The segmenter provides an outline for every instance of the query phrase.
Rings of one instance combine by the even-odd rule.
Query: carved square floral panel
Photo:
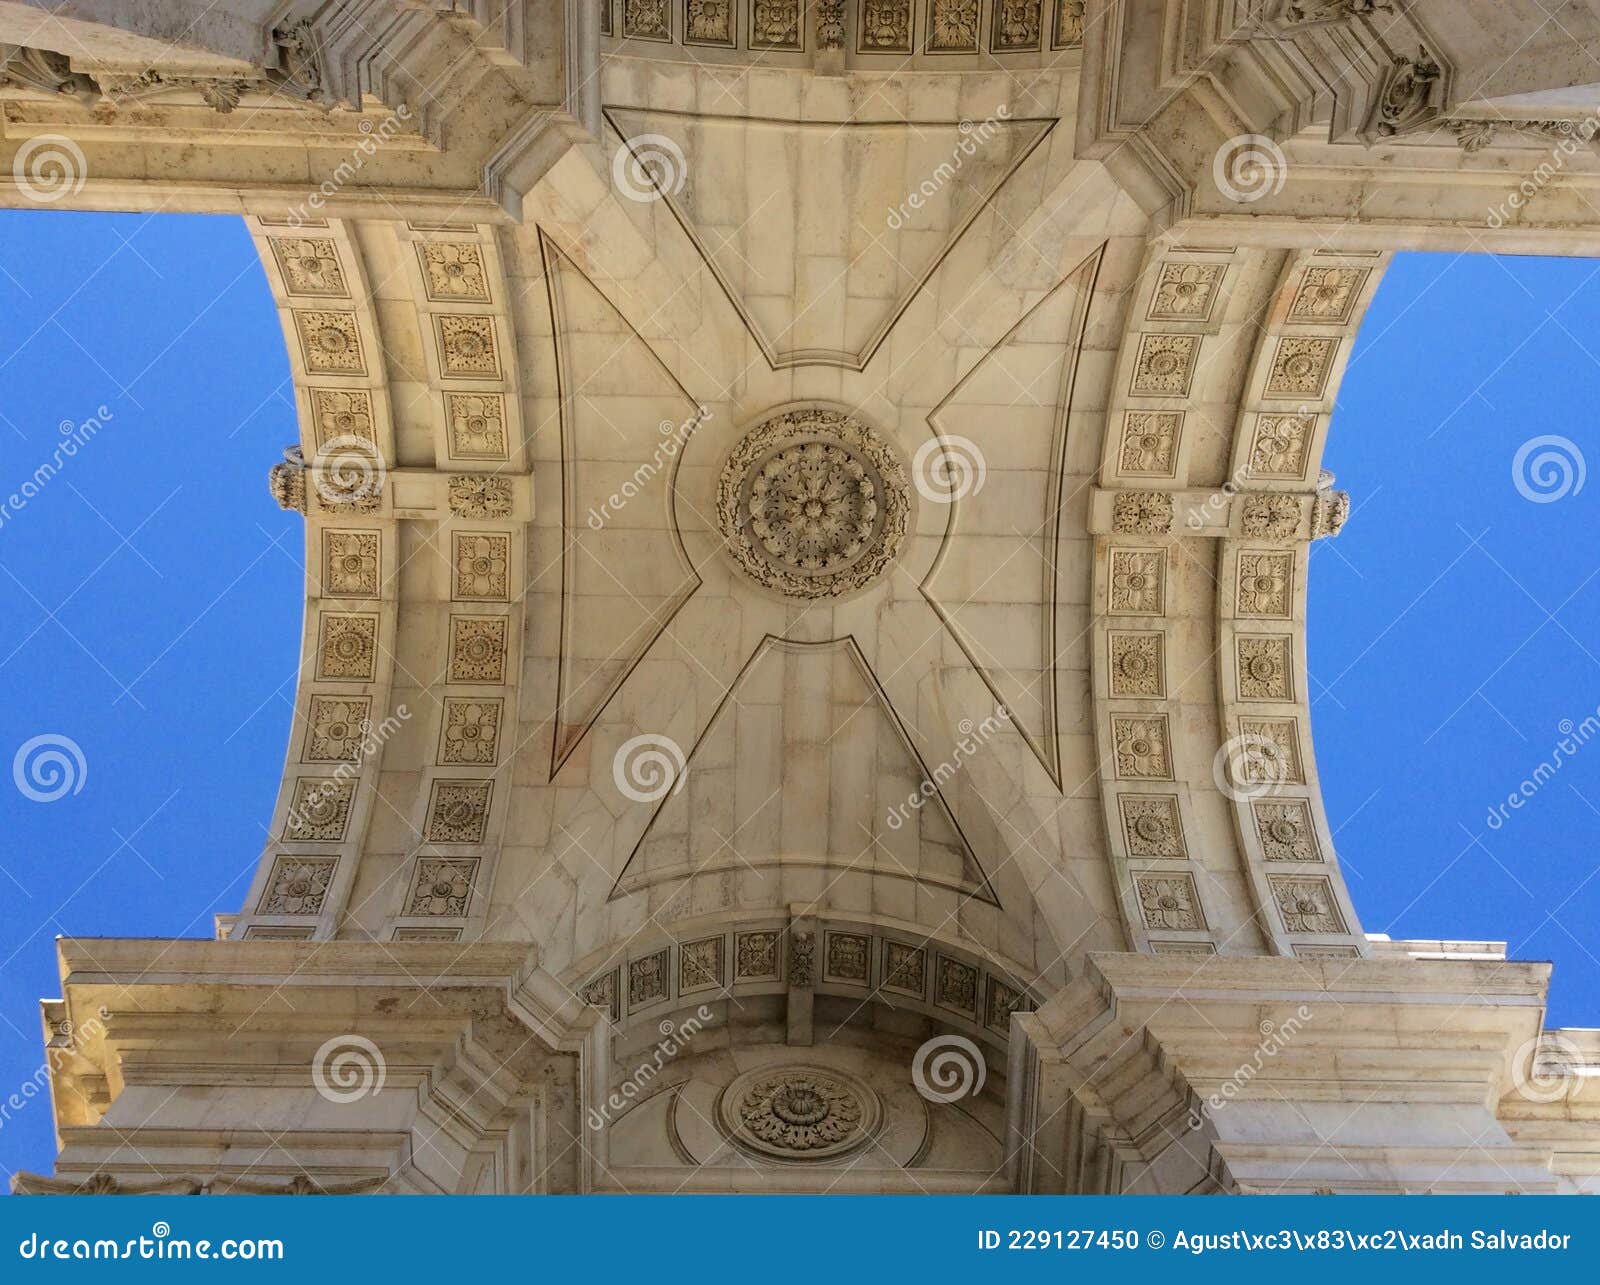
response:
[[[735,0],[685,0],[684,23],[684,44],[729,47],[735,46]]]
[[[453,581],[452,596],[458,600],[507,601],[509,594],[510,536],[503,534],[484,534],[455,532],[453,536]]]
[[[1240,719],[1239,734],[1244,747],[1238,761],[1245,784],[1275,786],[1285,784],[1304,784],[1304,774],[1298,739],[1297,720],[1289,719]]]
[[[1193,878],[1186,874],[1165,874],[1149,873],[1135,875],[1134,882],[1142,916],[1147,927],[1158,930],[1205,930],[1206,924]]]
[[[979,40],[979,0],[928,0],[926,48],[929,53],[977,53]]]
[[[911,48],[911,0],[860,0],[858,15],[858,48],[861,53],[909,53]]]
[[[993,0],[991,31],[991,52],[1010,52],[1035,50],[1040,47],[1041,25],[1041,0]]]
[[[668,995],[669,978],[668,974],[669,952],[665,948],[648,955],[628,962],[628,999],[630,1010],[665,1000]]]
[[[775,930],[763,930],[735,934],[735,957],[734,981],[776,980],[778,976],[778,945],[781,935]]]
[[[508,442],[505,424],[504,398],[498,394],[480,393],[445,393],[446,418],[449,428],[451,455],[463,459],[505,459],[508,455]]]
[[[682,944],[679,949],[679,994],[686,994],[696,991],[723,987],[725,939],[719,935]]]
[[[341,438],[355,438],[368,443],[376,443],[371,394],[363,390],[310,389],[309,394],[318,451],[324,450],[329,443]]]
[[[392,940],[396,942],[453,942],[461,940],[463,929],[459,927],[398,926],[393,930]]]
[[[1293,699],[1292,676],[1293,672],[1292,641],[1288,635],[1268,636],[1239,636],[1236,640],[1237,681],[1240,698],[1246,700],[1266,700],[1289,701]]]
[[[303,761],[315,762],[358,763],[362,754],[362,745],[370,725],[371,698],[364,696],[324,696],[313,695],[309,702]]]
[[[1315,416],[1296,414],[1262,414],[1257,416],[1251,450],[1250,471],[1254,476],[1301,480],[1305,478]]]
[[[340,842],[345,838],[355,790],[355,782],[328,778],[305,777],[297,779],[283,830],[283,840],[298,842]]]
[[[355,314],[351,312],[321,311],[293,312],[306,368],[313,374],[365,374],[365,367]]]
[[[431,843],[479,844],[484,841],[489,814],[493,782],[486,780],[437,779],[433,782],[424,830],[426,840]]]
[[[1175,475],[1178,444],[1184,416],[1182,411],[1134,411],[1125,412],[1119,458],[1119,469],[1123,474],[1171,477]]]
[[[668,0],[623,0],[623,37],[628,38],[661,41],[671,41],[671,24]]]
[[[477,616],[450,616],[448,680],[453,683],[471,683],[502,684],[505,680],[508,621],[505,617]]]
[[[936,1004],[976,1019],[979,994],[979,970],[970,964],[938,953],[936,957],[934,1000]]]
[[[321,858],[279,855],[275,859],[256,913],[267,915],[315,915],[321,912],[337,866],[337,858]]]
[[[1053,49],[1080,47],[1083,41],[1085,18],[1085,0],[1055,0],[1055,9],[1052,42]]]
[[[482,315],[440,315],[435,318],[439,348],[441,373],[445,377],[500,378],[500,367],[493,318]]]
[[[866,984],[869,979],[869,955],[871,940],[866,935],[850,933],[827,932],[826,939],[824,978],[828,980]]]
[[[987,995],[985,1007],[985,1025],[991,1029],[1004,1032],[1009,1030],[1010,1017],[1013,1012],[1028,1010],[1031,1006],[1026,995],[991,974],[987,980]]]
[[[429,299],[443,301],[461,300],[488,303],[491,299],[482,246],[476,243],[453,243],[424,241],[416,243]]]
[[[1164,615],[1165,551],[1112,549],[1110,555],[1109,595],[1108,612],[1114,615]]]
[[[1160,698],[1165,695],[1163,652],[1163,635],[1159,632],[1109,632],[1108,636],[1110,692],[1114,696],[1144,696]]]
[[[1132,395],[1183,397],[1188,394],[1200,340],[1198,335],[1147,334],[1142,337],[1135,361],[1130,391]]]
[[[324,612],[320,615],[317,674],[319,679],[347,679],[370,682],[374,679],[379,617],[369,614],[350,614]]]
[[[403,912],[406,916],[460,918],[466,915],[478,864],[478,858],[423,857],[418,859],[417,866]]]
[[[801,21],[801,6],[799,0],[750,0],[749,44],[752,49],[799,50],[803,48]]]
[[[1142,716],[1113,716],[1111,721],[1116,763],[1116,776],[1125,779],[1173,779],[1166,715],[1146,715]]]
[[[581,989],[580,996],[584,1003],[605,1009],[612,1023],[620,1020],[620,995],[619,970],[614,968],[592,980]]]
[[[439,761],[446,765],[459,764],[493,766],[498,759],[498,740],[503,700],[445,699]]]
[[[1339,341],[1331,338],[1307,337],[1287,337],[1279,340],[1266,383],[1265,396],[1315,399],[1323,396]]]
[[[1309,801],[1302,799],[1278,799],[1253,802],[1254,820],[1265,860],[1321,862],[1322,858]]]
[[[1336,325],[1347,324],[1369,273],[1368,269],[1332,267],[1311,267],[1306,269],[1291,304],[1288,316],[1288,321]]]
[[[1227,265],[1216,263],[1164,263],[1161,268],[1151,301],[1147,319],[1154,321],[1189,321],[1201,322],[1208,321]]]
[[[1167,795],[1120,794],[1118,798],[1128,855],[1132,858],[1163,859],[1182,859],[1187,856],[1177,796]]]
[[[1268,883],[1287,931],[1293,933],[1344,933],[1346,929],[1329,878],[1325,876],[1267,875]]]
[[[322,536],[324,553],[322,591],[325,596],[375,599],[379,594],[379,562],[380,536],[375,532],[352,532],[325,530]]]
[[[323,296],[349,296],[333,240],[321,238],[273,238],[269,240],[287,292],[291,294]]]
[[[1275,551],[1248,551],[1239,553],[1237,571],[1237,611],[1239,615],[1288,619],[1291,613],[1294,564],[1294,553],[1289,550]]]
[[[921,998],[925,997],[927,989],[926,949],[885,939],[884,944],[883,970],[881,984],[884,989],[895,990]]]

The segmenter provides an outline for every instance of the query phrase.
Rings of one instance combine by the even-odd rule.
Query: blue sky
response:
[[[297,434],[282,335],[245,228],[234,218],[0,213],[0,497],[16,489],[90,416],[104,425],[0,530],[0,748],[8,758],[30,737],[59,733],[82,747],[82,788],[46,806],[0,791],[0,1100],[33,1077],[42,1059],[36,1000],[58,992],[53,936],[210,936],[212,913],[237,911],[259,854],[282,764],[293,695],[303,589],[301,523],[271,502],[264,473]],[[1316,546],[1312,579],[1311,664],[1317,758],[1339,851],[1365,928],[1395,935],[1508,938],[1515,956],[1555,960],[1552,1023],[1600,1025],[1600,963],[1591,952],[1600,900],[1594,853],[1600,830],[1600,744],[1580,748],[1495,830],[1487,813],[1551,757],[1564,719],[1577,726],[1600,705],[1599,480],[1550,503],[1530,502],[1513,482],[1512,461],[1529,438],[1560,435],[1600,461],[1589,411],[1599,400],[1600,287],[1588,262],[1403,255],[1391,269],[1365,324],[1342,393],[1326,459],[1356,502],[1344,535]],[[48,1103],[41,1096],[0,1117],[0,1170],[49,1170],[54,1152]]]

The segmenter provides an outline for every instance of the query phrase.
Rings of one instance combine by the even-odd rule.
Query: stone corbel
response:
[[[1434,124],[1444,115],[1448,104],[1448,79],[1439,59],[1420,45],[1415,55],[1394,58],[1362,135],[1369,144],[1379,140],[1417,132]]]

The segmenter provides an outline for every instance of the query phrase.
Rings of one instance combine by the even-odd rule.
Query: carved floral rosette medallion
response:
[[[836,1159],[862,1148],[877,1134],[883,1107],[876,1093],[864,1083],[842,1072],[809,1066],[764,1067],[739,1076],[722,1092],[718,1110],[721,1127],[737,1146],[753,1155],[795,1163]]]
[[[716,505],[718,521],[730,553],[741,570],[761,586],[789,596],[818,599],[851,593],[877,580],[893,562],[907,535],[910,502],[905,470],[887,441],[851,415],[822,407],[785,411],[764,420],[736,443],[719,476]]]

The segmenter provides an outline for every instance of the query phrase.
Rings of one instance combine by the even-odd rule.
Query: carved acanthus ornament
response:
[[[1390,137],[1415,131],[1437,119],[1443,105],[1443,71],[1439,63],[1424,49],[1419,49],[1415,57],[1395,59],[1376,107],[1369,133],[1379,137]]]
[[[512,511],[512,485],[509,479],[490,475],[452,475],[449,480],[448,496],[450,511],[456,516],[475,520],[508,518]]]
[[[1593,144],[1600,129],[1600,122],[1588,117],[1582,120],[1560,119],[1452,119],[1445,122],[1462,150],[1470,154],[1481,150],[1493,143],[1501,131],[1534,136],[1561,146],[1568,144]]]
[[[1149,535],[1165,535],[1171,531],[1173,516],[1173,498],[1166,492],[1144,491],[1123,491],[1116,494],[1113,509],[1113,529],[1119,532]]]
[[[725,1130],[737,1145],[750,1152],[792,1161],[831,1159],[861,1147],[871,1139],[883,1112],[877,1095],[863,1083],[840,1072],[809,1067],[786,1067],[747,1073],[726,1088],[718,1110]]]
[[[798,989],[810,989],[815,983],[815,942],[814,933],[807,931],[796,931],[791,935],[788,965],[788,985]]]

